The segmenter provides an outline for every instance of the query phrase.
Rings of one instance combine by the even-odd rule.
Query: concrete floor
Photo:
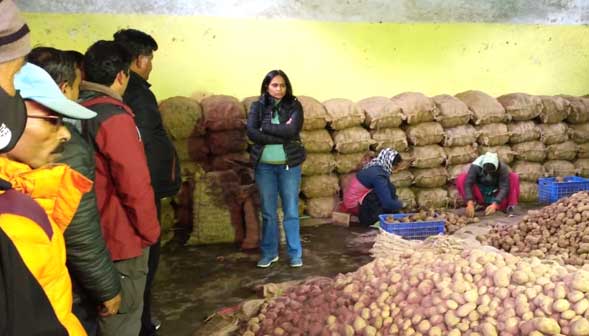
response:
[[[181,246],[169,244],[164,248],[154,290],[154,312],[163,323],[159,336],[187,336],[205,328],[205,319],[222,308],[233,306],[246,300],[257,298],[256,287],[269,282],[276,283],[292,280],[299,280],[312,276],[333,276],[337,274],[353,271],[372,260],[365,248],[352,247],[349,242],[360,235],[366,236],[372,229],[353,227],[348,228],[328,224],[315,227],[302,227],[301,231],[304,253],[304,266],[299,269],[293,269],[288,266],[288,259],[282,249],[279,261],[268,269],[260,269],[255,267],[258,257],[257,253],[248,254],[241,252],[233,245]],[[502,213],[483,219],[479,223],[465,227],[454,235],[462,238],[473,239],[478,235],[486,233],[491,223],[502,223],[506,225],[519,221],[529,207],[518,211],[515,217],[508,217]]]

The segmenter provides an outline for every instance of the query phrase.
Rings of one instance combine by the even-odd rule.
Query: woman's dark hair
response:
[[[393,158],[392,165],[393,167],[396,166],[402,162],[402,158],[400,154],[397,154],[394,159]]]
[[[266,74],[263,80],[261,87],[261,97],[264,103],[269,103],[271,98],[267,92],[270,83],[275,76],[280,76],[284,79],[286,87],[286,93],[282,100],[287,103],[294,101],[294,97],[291,83],[287,75],[281,70],[272,70]]]
[[[26,61],[36,65],[44,69],[58,85],[65,83],[72,86],[76,78],[75,68],[76,70],[76,61],[72,56],[65,52],[51,47],[36,47],[26,56]]]
[[[130,52],[123,46],[117,42],[101,40],[91,45],[85,54],[84,61],[84,73],[88,81],[108,86],[113,84],[119,72],[124,71],[128,76],[130,65],[132,60]]]
[[[497,168],[494,164],[489,163],[485,163],[484,165],[483,163],[482,169],[485,174],[492,174],[496,173],[498,169]]]

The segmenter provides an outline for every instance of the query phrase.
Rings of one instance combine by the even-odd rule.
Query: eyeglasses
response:
[[[56,127],[59,127],[63,125],[63,117],[59,116],[49,116],[31,115],[27,115],[27,118],[37,119],[41,119],[46,121],[52,125]]]

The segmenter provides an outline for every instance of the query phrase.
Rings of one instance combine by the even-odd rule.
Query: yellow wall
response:
[[[229,94],[240,98],[257,94],[264,74],[270,69],[281,68],[290,76],[296,95],[312,95],[321,100],[338,97],[356,100],[374,95],[391,96],[404,91],[419,91],[429,95],[444,93],[453,94],[469,89],[478,89],[494,95],[520,91],[535,94],[553,94],[564,93],[578,95],[589,93],[589,27],[491,24],[389,24],[318,22],[287,20],[236,19],[207,17],[86,14],[53,14],[25,13],[26,19],[33,30],[33,43],[83,51],[96,39],[110,39],[114,31],[124,27],[131,27],[146,31],[155,37],[161,47],[155,57],[151,83],[158,98],[202,92]]]

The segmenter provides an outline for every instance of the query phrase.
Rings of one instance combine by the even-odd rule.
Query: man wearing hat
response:
[[[63,117],[78,119],[86,119],[94,117],[95,113],[66,98],[51,78],[43,69],[31,64],[25,64],[14,78],[14,86],[20,93],[26,107],[26,115],[20,114],[24,119],[24,132],[12,148],[0,156],[0,178],[13,186],[2,194],[3,200],[0,204],[0,227],[13,243],[29,271],[40,285],[53,310],[56,318],[69,335],[87,335],[72,311],[72,284],[66,267],[65,248],[63,233],[69,224],[77,208],[83,194],[91,189],[92,182],[66,165],[52,164],[60,157],[64,143],[70,139],[70,133],[63,125]]]
[[[41,222],[46,222],[47,216],[42,209],[31,197],[13,190],[10,182],[0,178],[0,322],[0,335],[68,335],[67,331],[58,319],[52,306],[44,290],[23,260],[16,246],[4,230],[5,226],[17,224],[25,219],[35,226],[33,215]],[[27,119],[25,106],[20,96],[15,91],[13,83],[14,76],[23,64],[24,57],[30,50],[29,29],[20,16],[18,10],[12,0],[2,0],[0,4],[0,155],[9,151],[16,145],[25,128]],[[27,210],[29,215],[25,214],[21,210]],[[28,241],[23,237],[22,242]]]
[[[487,152],[476,159],[470,166],[468,172],[463,173],[456,178],[456,186],[459,193],[463,199],[467,204],[466,211],[466,216],[473,217],[475,213],[475,204],[485,207],[485,215],[492,215],[498,210],[509,212],[518,204],[519,196],[519,176],[511,172],[508,166],[499,160],[497,153],[491,152]]]

